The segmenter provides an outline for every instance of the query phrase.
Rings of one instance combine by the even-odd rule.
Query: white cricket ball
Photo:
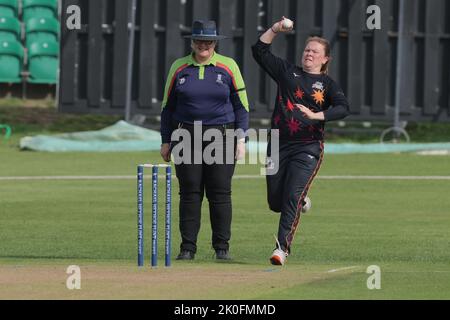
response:
[[[289,29],[293,27],[293,21],[289,19],[285,18],[282,23],[283,28],[285,29]]]

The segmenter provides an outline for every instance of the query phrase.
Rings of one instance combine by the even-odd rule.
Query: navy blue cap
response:
[[[217,34],[216,22],[212,20],[208,21],[196,20],[193,22],[192,29],[192,33],[191,35],[183,36],[186,38],[190,38],[194,40],[218,40],[227,38],[226,36],[222,36]]]

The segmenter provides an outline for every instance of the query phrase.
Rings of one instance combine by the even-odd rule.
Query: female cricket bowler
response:
[[[272,54],[270,48],[272,42],[278,33],[292,30],[293,25],[283,24],[284,17],[261,35],[256,44],[252,46],[253,56],[260,66],[278,85],[274,111],[271,120],[271,129],[279,129],[279,151],[278,162],[275,166],[278,170],[272,174],[270,165],[267,166],[267,174],[266,178],[268,203],[271,210],[280,213],[277,243],[270,260],[273,265],[284,265],[287,257],[291,250],[291,246],[295,233],[300,221],[300,217],[306,196],[313,180],[319,170],[323,157],[324,124],[328,121],[343,119],[349,114],[349,104],[340,87],[327,73],[330,60],[330,46],[328,40],[318,37],[308,37],[300,62],[300,66],[291,63]],[[269,165],[271,158],[269,144],[267,157]]]

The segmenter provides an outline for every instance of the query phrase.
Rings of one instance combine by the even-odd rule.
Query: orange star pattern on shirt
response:
[[[322,105],[323,102],[324,104],[324,91],[322,90],[314,90],[314,92],[311,96],[313,97],[316,104]]]

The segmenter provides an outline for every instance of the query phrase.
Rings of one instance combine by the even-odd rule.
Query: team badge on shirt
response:
[[[222,75],[223,74],[218,74],[217,76],[216,83],[223,84]]]
[[[316,81],[312,86],[313,89],[317,89],[323,91],[324,87],[323,88],[323,83],[318,81]]]
[[[324,102],[324,87],[322,82],[316,81],[312,86],[313,90],[313,94],[311,95],[313,98],[315,103],[319,105],[322,105]]]
[[[184,84],[186,79],[183,77],[184,78],[180,78],[179,81],[179,85],[180,85]]]

